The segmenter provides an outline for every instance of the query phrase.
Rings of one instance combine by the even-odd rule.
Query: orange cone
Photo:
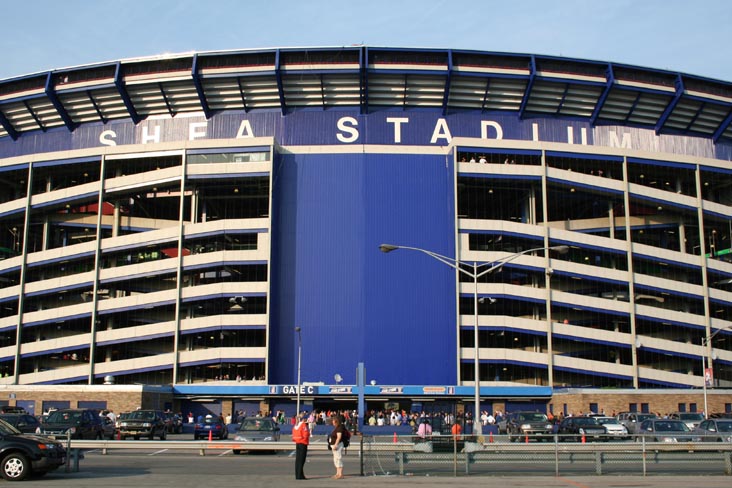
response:
[[[525,443],[529,444],[527,443],[529,443],[529,439],[527,434],[525,437]]]
[[[492,430],[489,434],[489,443],[493,443],[494,441],[493,434]]]
[[[393,441],[393,443],[398,443],[398,439],[397,434],[398,433],[394,432]]]
[[[586,437],[583,433],[581,440],[581,441],[583,444],[586,443]]]
[[[212,431],[210,430],[209,432],[208,441],[211,442],[212,440]]]

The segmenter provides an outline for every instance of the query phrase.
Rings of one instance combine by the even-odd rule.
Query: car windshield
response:
[[[718,431],[723,432],[732,432],[732,422],[719,422],[718,421],[717,426]]]
[[[518,416],[518,421],[527,422],[541,422],[547,420],[545,415],[540,413],[528,413],[526,414],[522,414]]]
[[[616,418],[610,417],[600,417],[596,419],[599,423],[604,425],[611,424],[619,424],[619,422]]]
[[[17,435],[22,433],[17,429],[5,421],[0,419],[0,435]]]
[[[595,418],[575,418],[575,423],[579,425],[596,425],[598,424]]]
[[[654,430],[658,432],[688,432],[689,430],[688,426],[684,423],[680,421],[662,421],[660,422],[656,422]]]
[[[655,418],[656,418],[656,415],[654,414],[638,414],[636,418],[637,418],[638,422],[641,422],[648,419]]]
[[[130,413],[126,420],[155,420],[155,413],[150,411],[136,411]]]
[[[82,412],[56,411],[52,412],[47,419],[47,423],[71,423],[80,422],[82,418]]]
[[[270,431],[274,430],[274,424],[271,419],[250,418],[252,419],[247,418],[241,422],[239,430],[242,431]]]
[[[682,420],[700,420],[698,421],[704,420],[704,418],[702,414],[698,413],[683,413],[679,414],[679,419]]]

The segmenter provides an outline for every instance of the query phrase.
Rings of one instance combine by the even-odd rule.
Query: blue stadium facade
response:
[[[481,395],[487,403],[508,399],[545,402],[559,388],[686,389],[701,387],[705,370],[713,371],[709,387],[732,386],[732,84],[685,74],[609,63],[533,55],[353,46],[340,48],[249,50],[136,59],[51,71],[0,81],[0,309],[0,383],[21,385],[126,383],[171,385],[180,398],[270,398],[277,407],[291,402],[297,378],[298,338],[294,327],[301,327],[303,392],[309,404],[356,397],[356,364],[365,364],[367,400],[456,401],[473,398],[475,351],[479,351]],[[380,243],[417,247],[470,263],[510,262],[478,283],[479,347],[475,348],[474,287],[453,269],[419,252],[380,253]],[[566,255],[538,251],[516,256],[527,249],[569,245]]]

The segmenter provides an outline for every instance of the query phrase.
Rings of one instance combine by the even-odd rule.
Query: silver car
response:
[[[639,426],[636,440],[640,442],[644,437],[646,442],[662,442],[666,443],[689,442],[701,442],[701,437],[697,434],[693,433],[683,421],[679,420],[653,418],[643,421]]]
[[[695,429],[704,419],[704,415],[700,413],[684,412],[677,412],[669,415],[669,418],[683,421],[691,429]]]
[[[732,442],[732,419],[708,419],[701,422],[698,427],[694,429],[694,432],[702,437],[702,442]]]
[[[250,442],[254,443],[265,442],[278,442],[280,439],[280,427],[270,418],[250,417],[242,420],[239,426],[236,434],[234,440],[238,442]],[[234,448],[233,453],[238,454],[242,451]]]
[[[613,439],[630,439],[629,433],[626,427],[619,422],[615,417],[599,416],[595,417],[598,422],[606,428],[608,438]]]

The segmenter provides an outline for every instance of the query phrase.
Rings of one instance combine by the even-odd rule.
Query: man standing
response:
[[[306,461],[308,447],[310,435],[310,430],[304,415],[298,414],[297,422],[292,431],[292,439],[296,446],[295,474],[297,480],[303,480],[307,479],[304,475],[304,465]]]

